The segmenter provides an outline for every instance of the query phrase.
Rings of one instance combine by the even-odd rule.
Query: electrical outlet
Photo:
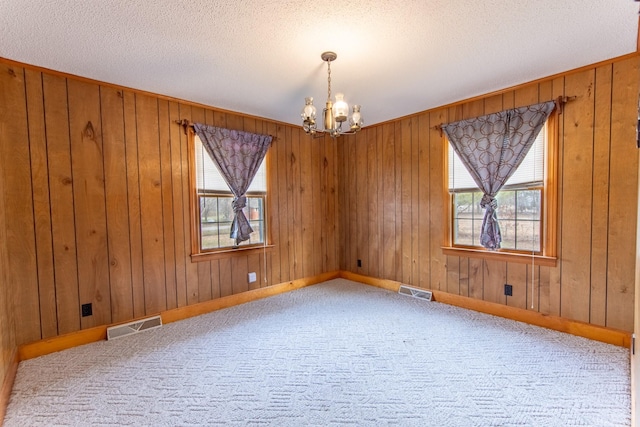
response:
[[[513,294],[513,286],[509,284],[505,284],[504,287],[504,295],[507,296],[512,296]]]
[[[251,272],[249,273],[248,274],[248,282],[251,283],[256,282],[257,278],[256,279],[256,274],[255,272]]]
[[[358,259],[357,262],[357,267],[362,267],[362,263],[361,259]]]
[[[92,303],[88,303],[86,304],[82,304],[81,307],[81,313],[82,317],[92,316]]]

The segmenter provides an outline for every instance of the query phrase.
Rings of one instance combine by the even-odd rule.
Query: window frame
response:
[[[189,170],[190,233],[191,241],[191,258],[192,262],[206,261],[231,257],[241,255],[247,255],[273,249],[271,234],[268,220],[270,208],[268,201],[268,196],[270,189],[269,171],[270,165],[270,150],[268,150],[263,160],[265,169],[266,192],[247,192],[248,197],[262,197],[263,201],[264,241],[259,243],[208,249],[202,249],[201,232],[200,197],[206,193],[199,192],[197,187],[196,154],[195,140],[196,134],[191,128],[188,133],[187,144],[187,150]],[[232,195],[231,191],[216,191],[208,194],[219,194],[223,196]]]
[[[470,257],[492,260],[541,265],[555,267],[557,263],[557,208],[558,182],[557,178],[558,170],[558,113],[556,108],[549,116],[542,130],[547,132],[546,144],[546,153],[544,161],[544,175],[541,196],[541,252],[533,254],[529,251],[525,251],[510,249],[499,249],[495,251],[473,246],[454,245],[454,193],[449,193],[449,173],[448,152],[449,140],[442,131],[443,161],[443,176],[444,238],[442,250],[445,255]]]
[[[516,198],[519,191],[539,191],[540,197],[540,221],[539,219],[540,235],[543,237],[545,221],[543,216],[545,206],[544,199],[545,190],[543,185],[513,185],[503,187],[499,192],[516,192]],[[480,245],[469,245],[454,242],[455,238],[455,230],[456,228],[455,221],[462,219],[455,215],[456,211],[455,200],[456,195],[461,194],[465,194],[476,193],[481,195],[482,191],[478,189],[464,191],[457,191],[451,194],[451,216],[450,216],[452,235],[452,247],[470,249],[478,249],[483,250]],[[503,248],[502,252],[509,252],[525,254],[530,256],[533,251],[526,249]],[[540,243],[541,249],[535,252],[536,255],[542,255],[543,242],[541,239]],[[521,221],[526,222],[527,220],[519,219],[515,219],[516,224]],[[517,235],[513,243],[518,244]],[[475,219],[475,221],[482,221],[481,217]],[[506,219],[499,217],[499,221]],[[505,241],[503,234],[503,242]]]
[[[258,220],[262,222],[262,234],[264,238],[262,242],[246,243],[236,246],[222,246],[211,248],[203,248],[202,217],[202,198],[225,198],[232,199],[234,195],[230,192],[217,191],[199,191],[196,188],[198,200],[197,204],[199,219],[199,243],[201,252],[212,252],[223,251],[233,249],[239,249],[257,246],[263,247],[266,239],[266,231],[267,227],[266,220],[266,213],[265,209],[266,203],[266,191],[255,191],[246,193],[247,201],[247,209],[250,205],[250,200],[261,200],[263,217]],[[230,225],[233,221],[219,222],[214,222],[214,224],[221,224],[226,223]],[[245,214],[250,223],[255,220],[250,219],[250,214]]]

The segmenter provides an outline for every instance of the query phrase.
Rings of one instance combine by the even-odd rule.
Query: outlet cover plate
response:
[[[92,303],[88,303],[86,304],[82,304],[81,307],[81,313],[82,317],[92,316]]]
[[[505,296],[512,296],[513,294],[513,286],[508,284],[505,284],[504,287],[504,292]]]
[[[253,283],[256,282],[257,278],[256,279],[256,274],[255,272],[252,272],[248,273],[248,281],[249,283]]]

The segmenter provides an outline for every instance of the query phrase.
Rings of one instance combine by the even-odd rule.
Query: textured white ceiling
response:
[[[510,0],[363,0],[310,2],[275,0],[0,0],[0,56],[73,74],[290,123],[299,123],[304,97],[313,95],[320,110],[326,98],[326,66],[319,57],[323,51],[334,50],[339,57],[332,65],[332,92],[344,91],[347,102],[361,104],[365,124],[373,124],[632,52],[636,49],[639,4],[631,0],[539,0],[523,2]]]

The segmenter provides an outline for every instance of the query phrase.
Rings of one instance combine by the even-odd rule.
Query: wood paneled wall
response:
[[[7,61],[0,61],[0,123],[2,134],[0,153],[6,211],[8,256],[7,285],[14,293],[15,302],[16,342],[22,344],[95,326],[123,321],[232,294],[338,269],[337,225],[337,144],[331,138],[313,140],[296,127],[231,113],[55,73]],[[270,134],[276,138],[267,156],[268,172],[267,217],[273,249],[202,262],[190,261],[189,163],[187,157],[187,137],[175,120],[186,119],[246,131]],[[93,303],[93,316],[80,317],[80,305]],[[248,285],[247,272],[257,272],[259,281]]]
[[[633,331],[634,273],[638,175],[638,155],[635,141],[638,83],[638,56],[581,70],[449,107],[436,109],[367,128],[356,135],[344,138],[338,147],[340,198],[340,267],[344,270],[443,291],[627,331]],[[559,163],[558,264],[553,268],[478,259],[443,255],[445,220],[444,213],[443,138],[435,125],[553,99],[562,95],[578,97],[567,105],[559,120]],[[503,296],[504,283],[513,284],[513,297]]]
[[[15,338],[15,323],[11,289],[8,285],[7,276],[8,263],[6,237],[5,212],[5,207],[4,203],[0,203],[0,425],[4,415],[4,407],[8,402],[7,390],[5,389],[7,378],[12,367],[15,362],[15,357],[17,350],[17,346]],[[4,185],[2,174],[0,174],[0,195],[3,191]],[[0,126],[0,141],[4,141],[3,134],[4,130]],[[1,163],[2,154],[0,151],[0,165]],[[2,91],[0,93],[0,100],[3,96]]]
[[[15,310],[14,316],[0,312],[0,329],[3,355],[21,344],[94,326],[119,322],[244,291],[253,286],[266,286],[340,269],[509,305],[630,331],[633,324],[634,269],[638,160],[634,139],[638,85],[638,57],[633,57],[572,73],[450,107],[431,110],[372,127],[350,137],[311,139],[299,128],[41,70],[4,60],[0,61],[0,165],[2,169],[5,244],[7,249],[2,298]],[[443,139],[434,125],[554,98],[560,95],[577,96],[560,117],[558,266],[543,267],[442,255],[444,225]],[[267,157],[269,174],[268,218],[273,249],[263,252],[195,263],[191,261],[187,137],[174,121],[181,118],[277,136]],[[80,304],[92,302],[94,316],[80,317]],[[503,283],[514,285],[514,297],[502,296]],[[259,282],[247,284],[247,272],[258,272]]]

